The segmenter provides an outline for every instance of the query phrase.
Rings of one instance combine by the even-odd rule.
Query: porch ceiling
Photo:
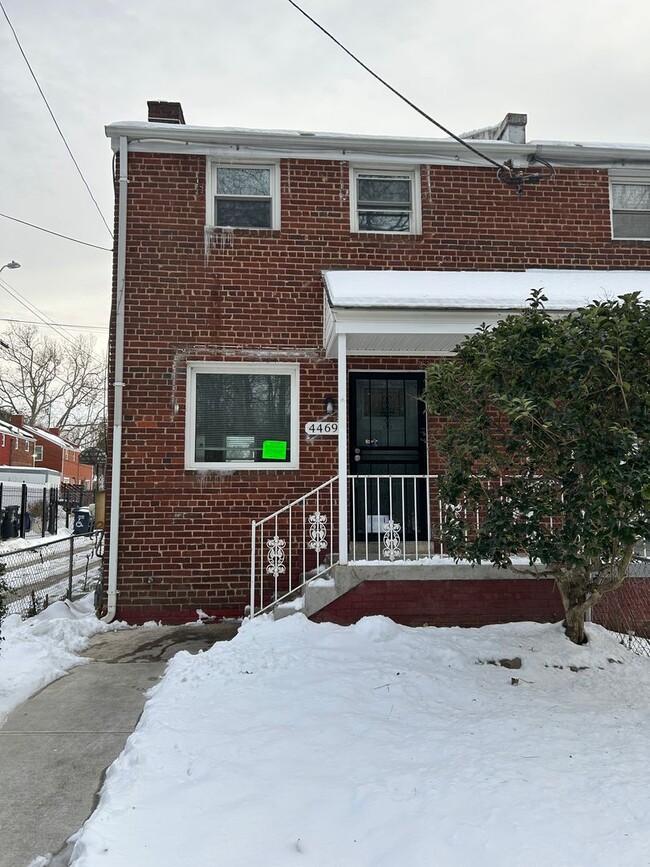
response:
[[[324,345],[328,358],[338,355],[337,335],[346,334],[347,355],[414,355],[431,356],[452,354],[457,345],[483,323],[494,324],[500,319],[525,307],[532,290],[541,287],[548,299],[544,304],[548,310],[561,315],[597,299],[602,300],[638,290],[644,298],[650,298],[650,271],[582,271],[557,269],[501,272],[399,271],[324,271]]]

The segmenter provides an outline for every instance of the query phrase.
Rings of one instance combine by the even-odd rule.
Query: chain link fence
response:
[[[2,579],[7,588],[6,597],[6,614],[17,613],[23,616],[31,616],[45,608],[52,602],[63,599],[76,599],[88,592],[98,579],[103,549],[103,531],[95,531],[85,534],[78,534],[37,543],[29,546],[0,553],[0,562],[5,568]]]
[[[620,588],[607,594],[592,610],[593,622],[600,624],[617,634],[622,645],[638,654],[650,657],[650,556],[649,543],[640,545],[636,557],[629,567],[628,576]]]

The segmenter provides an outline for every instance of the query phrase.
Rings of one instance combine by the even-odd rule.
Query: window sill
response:
[[[276,463],[278,464],[256,462],[244,463],[233,463],[191,465],[184,468],[187,472],[205,473],[208,472],[213,472],[217,474],[231,474],[235,472],[242,472],[293,471],[299,470],[299,464]]]

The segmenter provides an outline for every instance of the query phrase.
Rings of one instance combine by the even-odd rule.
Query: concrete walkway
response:
[[[50,865],[67,865],[71,847],[65,843],[67,838],[79,829],[95,807],[105,770],[119,754],[138,721],[144,705],[144,694],[162,675],[167,661],[179,650],[194,652],[209,648],[215,641],[228,640],[236,634],[237,625],[231,623],[172,627],[137,628],[96,636],[85,653],[93,662],[78,667],[45,688],[14,711],[0,731],[0,867],[27,867],[37,856],[55,853]]]

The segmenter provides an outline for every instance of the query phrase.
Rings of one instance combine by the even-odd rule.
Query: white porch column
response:
[[[346,334],[339,334],[337,339],[338,343],[338,453],[339,497],[339,562],[344,565],[348,563],[348,445],[347,422],[347,351]]]

